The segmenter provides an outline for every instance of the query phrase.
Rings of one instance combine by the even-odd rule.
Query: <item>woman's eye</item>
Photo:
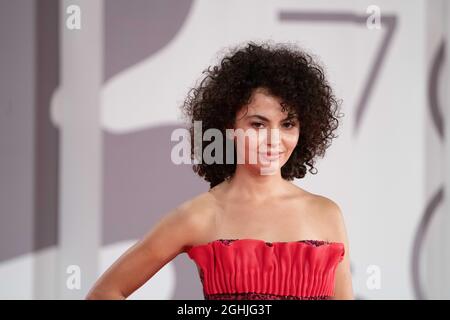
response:
[[[287,123],[284,123],[284,126],[287,128],[291,128],[295,126],[295,124],[291,122]]]
[[[252,122],[252,126],[259,129],[259,128],[263,128],[258,126],[263,126],[263,123],[254,122],[253,124]]]

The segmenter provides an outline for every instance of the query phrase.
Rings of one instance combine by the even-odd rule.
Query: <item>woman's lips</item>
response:
[[[284,152],[270,152],[266,153],[262,152],[263,153],[259,153],[260,157],[270,160],[275,160],[281,157]]]

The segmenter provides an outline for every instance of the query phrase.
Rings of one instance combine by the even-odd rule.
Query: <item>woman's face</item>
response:
[[[297,144],[300,131],[300,125],[297,116],[292,115],[288,118],[288,111],[283,109],[281,105],[282,100],[269,94],[263,88],[259,88],[254,91],[249,104],[238,111],[235,122],[235,136],[238,164],[243,164],[253,170],[259,170],[260,173],[267,174],[273,174],[279,171],[283,165],[287,162]],[[245,134],[245,139],[239,137],[239,130]]]

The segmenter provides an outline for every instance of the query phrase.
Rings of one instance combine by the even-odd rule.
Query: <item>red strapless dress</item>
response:
[[[318,240],[301,240],[289,242],[268,242],[257,239],[218,239],[205,244],[192,246],[186,251],[189,257],[196,263],[203,288],[203,295],[206,300],[262,300],[285,299],[293,300],[330,299],[334,294],[335,271],[337,266],[344,258],[345,248],[343,243]]]

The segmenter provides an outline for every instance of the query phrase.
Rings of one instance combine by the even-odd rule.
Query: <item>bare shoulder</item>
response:
[[[166,261],[172,258],[178,254],[185,251],[192,245],[202,240],[211,223],[212,215],[210,214],[211,210],[207,210],[208,195],[204,193],[183,202],[164,215],[162,219],[157,222],[144,236],[138,244],[144,248],[146,252],[150,252],[154,256],[156,260]]]
[[[208,237],[207,233],[211,230],[211,227],[214,223],[215,216],[214,215],[214,199],[209,192],[204,192],[180,204],[176,209],[177,214],[180,220],[183,223],[186,234],[186,245],[189,246],[194,245],[198,243],[202,243],[203,239]]]
[[[307,207],[308,215],[311,219],[316,227],[320,230],[323,237],[330,241],[343,242],[347,242],[345,231],[344,217],[341,208],[337,202],[325,196],[306,191],[302,189],[302,191],[299,195],[298,199]]]
[[[312,193],[309,193],[307,198],[308,203],[311,207],[316,215],[324,216],[322,218],[333,219],[339,219],[342,214],[340,206],[333,200],[325,196]]]
[[[341,209],[339,205],[333,200],[327,197],[320,195],[314,195],[315,199],[315,205],[316,210],[314,211],[316,215],[318,220],[323,227],[327,235],[329,241],[347,243],[347,237],[345,227],[344,217]]]
[[[178,210],[183,214],[190,218],[192,221],[197,222],[208,220],[208,218],[212,218],[213,207],[215,206],[215,199],[210,192],[204,192],[182,203],[178,206]]]

